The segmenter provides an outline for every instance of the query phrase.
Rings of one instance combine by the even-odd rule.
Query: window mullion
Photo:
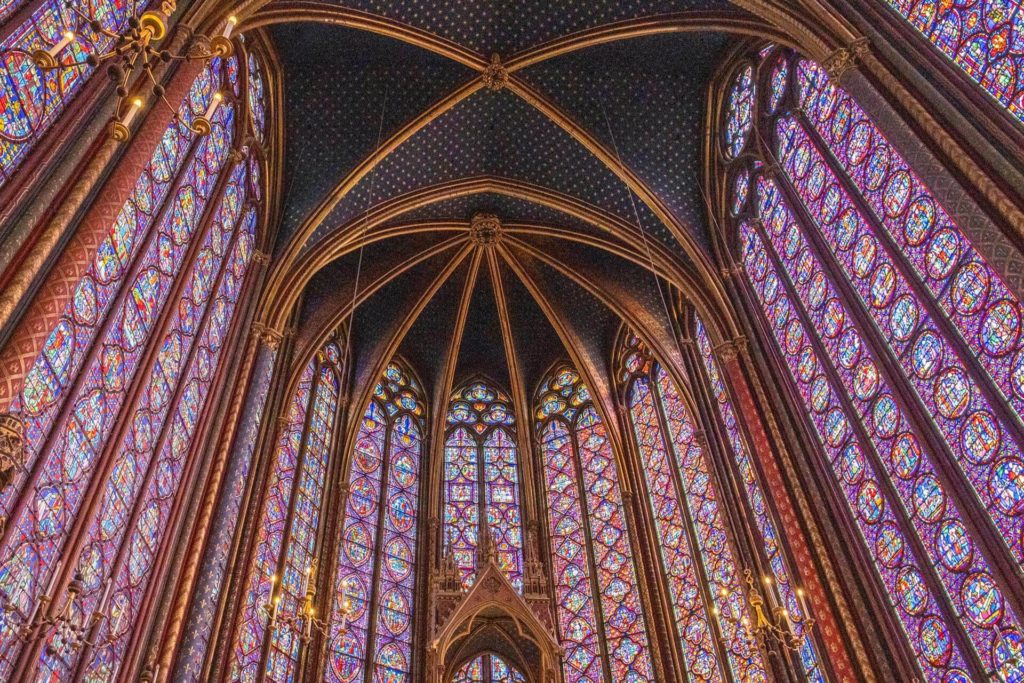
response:
[[[973,674],[983,681],[985,668],[977,657],[970,639],[962,628],[961,621],[951,603],[947,592],[931,561],[931,557],[924,546],[909,515],[902,497],[892,484],[877,445],[868,433],[860,418],[860,413],[851,401],[845,384],[835,369],[833,358],[824,347],[817,333],[817,328],[809,318],[789,278],[789,274],[772,248],[760,221],[753,221],[766,253],[775,271],[786,275],[779,278],[792,305],[793,310],[808,333],[807,338],[821,362],[821,367],[832,386],[836,389],[835,394],[850,425],[877,475],[876,479],[884,489],[887,500],[893,503],[892,508],[918,561],[931,592],[939,604],[945,624],[949,627],[961,651],[968,659],[969,665],[974,669]],[[897,597],[887,590],[894,601]]]
[[[577,430],[575,424],[566,424],[567,430],[570,440],[572,455],[571,460],[574,468],[581,515],[581,523],[584,530],[584,537],[586,545],[586,553],[591,585],[591,596],[595,610],[599,616],[597,620],[596,628],[598,635],[598,644],[602,662],[602,670],[607,681],[612,681],[610,657],[604,625],[605,621],[604,610],[595,558],[590,521],[588,493],[585,486]],[[581,413],[585,406],[580,406]]]
[[[379,618],[380,582],[382,558],[384,550],[382,546],[387,512],[385,508],[386,503],[394,444],[394,428],[397,417],[389,416],[381,468],[381,476],[378,494],[378,514],[377,527],[375,531],[374,552],[372,559],[374,565],[371,584],[371,594],[366,607],[369,611],[367,624],[366,643],[364,651],[364,683],[373,683],[376,667],[376,653],[377,629]]]
[[[724,637],[720,629],[719,618],[713,616],[717,603],[708,591],[710,582],[705,564],[705,557],[696,535],[696,529],[686,495],[686,489],[680,473],[681,456],[676,450],[662,402],[663,398],[652,364],[646,376],[650,390],[650,399],[653,404],[655,418],[658,422],[663,447],[669,456],[668,466],[676,491],[676,497],[685,525],[687,538],[700,580],[698,587],[708,618],[713,630],[713,638],[719,668],[729,680],[735,680],[741,673],[732,671],[731,660],[723,649]],[[715,492],[717,500],[717,486],[712,472],[708,472],[709,478],[709,485]],[[726,532],[726,543],[732,543],[731,529],[722,529]],[[632,410],[628,418],[633,421]]]
[[[1015,411],[1007,408],[1007,399],[993,387],[993,379],[977,358],[947,314],[943,312],[883,223],[844,170],[844,165],[840,162],[801,109],[795,111],[796,122],[826,163],[832,175],[844,190],[859,214],[863,217],[873,236],[899,271],[914,293],[917,300],[950,344],[957,349],[959,358],[965,365],[974,381],[992,409],[1012,431],[1014,440],[1019,444],[1024,444],[1024,421]],[[789,174],[779,160],[781,175],[785,175],[785,185],[791,186]],[[794,205],[803,208],[803,202],[799,201]],[[854,300],[860,303],[860,298],[854,293]],[[818,225],[814,220],[807,225]],[[817,229],[804,232],[818,233]]]
[[[321,378],[322,365],[318,360],[314,363],[313,378],[308,397],[299,451],[290,488],[289,507],[282,535],[282,543],[276,564],[278,580],[277,590],[279,595],[283,588],[285,579],[284,574],[287,554],[292,541],[292,529],[298,496],[298,490],[305,472],[305,467],[309,449],[310,427],[314,412],[317,398],[322,385]],[[261,654],[257,671],[257,682],[266,681],[266,667],[275,630],[264,628]],[[288,628],[282,624],[278,624],[276,628]]]

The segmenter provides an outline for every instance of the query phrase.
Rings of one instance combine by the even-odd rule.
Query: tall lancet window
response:
[[[452,395],[446,422],[444,482],[445,501],[444,522],[444,552],[450,553],[462,574],[464,585],[471,585],[475,577],[477,540],[481,533],[492,533],[499,563],[516,589],[522,589],[523,545],[520,506],[518,454],[515,439],[515,424],[509,396],[482,381],[477,381]]]
[[[695,334],[698,348],[722,424],[725,429],[729,450],[740,477],[773,578],[772,585],[765,590],[776,591],[794,623],[794,630],[804,635],[800,651],[801,662],[809,677],[820,678],[821,674],[811,639],[804,634],[802,623],[808,618],[793,582],[793,576],[788,567],[772,515],[761,489],[755,465],[739,420],[724,382],[705,327],[698,316],[695,323]]]
[[[489,653],[476,658],[466,663],[458,669],[453,678],[453,683],[526,683],[526,679],[521,672],[497,654]]]
[[[621,355],[621,375],[647,489],[660,542],[660,557],[671,595],[678,634],[691,681],[724,681],[728,667],[736,680],[758,680],[767,676],[759,651],[750,644],[742,621],[744,592],[719,503],[716,482],[697,439],[693,417],[672,379],[660,364],[652,360],[642,342],[633,334],[628,334]],[[721,662],[715,640],[723,639],[725,660]]]
[[[609,438],[584,383],[575,370],[563,365],[552,373],[538,392],[536,423],[543,459],[559,636],[564,651],[563,672],[566,682],[654,681],[646,628],[621,491],[621,481]]]
[[[1024,678],[1019,608],[1012,589],[1024,560],[1024,382],[1024,342],[1021,338],[1021,302],[857,103],[833,83],[819,66],[783,50],[769,50],[756,68],[766,75],[767,93],[753,98],[755,126],[763,143],[758,152],[732,162],[735,240],[747,277],[832,471],[922,673],[927,678],[981,678],[994,672],[1010,681]]]
[[[1024,14],[1019,0],[977,0],[973,2],[935,2],[931,0],[885,0],[889,5],[929,40],[945,55],[1019,120],[1024,121],[1024,43],[1021,38],[1024,33]]]
[[[61,680],[76,671],[109,678],[136,643],[144,603],[153,600],[161,569],[156,560],[166,548],[169,520],[196,455],[193,441],[207,408],[255,244],[259,191],[259,165],[251,162],[252,148],[236,161],[228,153],[248,133],[237,130],[242,106],[237,60],[233,59],[215,61],[197,78],[178,111],[185,122],[205,111],[218,89],[226,95],[213,117],[212,134],[198,138],[177,120],[170,124],[94,257],[8,409],[21,416],[25,426],[27,464],[0,498],[0,510],[9,519],[0,542],[0,678],[8,678],[16,664],[41,668],[45,675]],[[41,642],[24,644],[16,637],[45,594],[60,599],[77,575],[83,585],[73,609],[80,615],[100,614],[87,635],[98,647],[83,651],[53,646],[55,634],[46,632]]]
[[[243,589],[244,600],[232,647],[231,680],[256,680],[262,670],[265,681],[279,683],[291,680],[295,675],[302,644],[300,636],[287,617],[298,614],[316,580],[316,569],[327,467],[333,451],[339,401],[341,352],[334,341],[325,344],[303,371],[288,411],[262,501],[256,535],[254,556],[246,566],[251,568]],[[268,605],[274,605],[275,620],[268,618]]]
[[[415,574],[420,469],[422,460],[425,409],[420,388],[409,372],[397,363],[391,363],[378,383],[360,424],[348,476],[348,497],[339,538],[339,553],[335,575],[325,680],[334,683],[401,682],[411,680]]]

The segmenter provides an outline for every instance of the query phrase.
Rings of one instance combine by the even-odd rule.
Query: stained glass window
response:
[[[83,63],[87,55],[107,52],[114,40],[102,32],[93,32],[88,21],[72,11],[65,0],[46,0],[35,9],[22,25],[10,32],[0,44],[2,63],[0,67],[0,188],[6,183],[40,138],[64,110],[95,70]],[[104,30],[118,34],[126,28],[128,20],[148,3],[135,0],[92,0],[74,3],[87,15],[97,20]],[[41,70],[32,61],[32,52],[37,49],[47,49],[61,41],[65,30],[73,30],[75,38],[57,55],[62,64],[82,63],[69,69]],[[22,3],[17,0],[0,0],[0,23]]]
[[[734,84],[727,97],[727,104],[726,125],[724,131],[724,136],[727,154],[731,157],[737,157],[745,146],[752,130],[753,102],[755,89],[752,82],[753,74],[753,66],[747,66],[742,68]]]
[[[719,369],[718,363],[712,352],[711,343],[702,320],[697,316],[695,324],[695,334],[698,348],[717,409],[726,433],[729,448],[747,498],[773,578],[772,585],[765,590],[776,591],[781,602],[794,618],[796,630],[801,630],[800,622],[807,618],[798,599],[771,512],[767,505],[746,440]],[[801,644],[800,659],[808,675],[817,678],[821,677],[814,648],[810,638],[805,637]]]
[[[654,680],[646,630],[615,459],[602,421],[597,413],[585,384],[575,370],[563,365],[546,380],[539,391],[535,416],[543,458],[559,636],[564,651],[563,672],[567,683]]]
[[[1019,0],[977,0],[973,2],[933,2],[929,0],[886,0],[887,4],[895,10],[971,78],[982,87],[1015,117],[1024,121],[1024,44],[1020,41],[1024,31],[1024,17]]]
[[[799,111],[768,107],[764,122],[778,171],[772,175],[744,164],[752,176],[749,202],[736,199],[740,250],[744,268],[833,473],[926,679],[977,677],[972,660],[1004,680],[1024,680],[1020,622],[994,574],[991,553],[1003,553],[1014,566],[1024,559],[1024,463],[1021,459],[1024,398],[1017,385],[1021,304],[932,194],[927,186],[851,97],[830,82],[822,67],[782,50],[763,64],[773,74],[784,68],[796,75],[790,80],[772,78],[771,100],[799,102]],[[977,542],[986,522],[1004,548]],[[937,10],[946,22],[963,9],[950,7]],[[993,8],[990,3],[978,3],[972,12]]]
[[[332,602],[327,673],[324,679],[333,683],[363,682],[368,665],[372,667],[371,680],[394,683],[411,680],[415,576],[416,530],[419,501],[420,465],[422,461],[424,408],[422,393],[415,379],[397,363],[390,363],[377,385],[359,428],[348,479],[348,497],[339,539],[340,545]]]
[[[515,440],[515,426],[510,400],[507,394],[478,380],[452,395],[447,416],[444,476],[445,498],[444,527],[444,550],[451,555],[461,572],[465,586],[471,585],[475,574],[479,533],[490,533],[495,540],[498,559],[509,579],[519,591],[522,587],[523,553],[522,524],[520,513],[518,456]]]
[[[478,657],[467,662],[455,672],[453,683],[526,683],[526,679],[521,672],[497,654],[489,653]]]
[[[99,628],[122,628],[93,653],[100,674],[119,665],[151,578],[150,565],[163,540],[164,520],[175,498],[201,415],[254,247],[255,209],[244,206],[251,186],[248,161],[227,162],[235,133],[236,109],[227,103],[217,110],[211,135],[197,140],[180,122],[170,124],[134,188],[33,365],[10,408],[24,417],[29,467],[4,494],[0,505],[11,518],[0,549],[0,594],[7,607],[0,628],[0,676],[11,667],[20,650],[12,638],[45,585],[81,573],[84,585],[78,609],[99,609],[106,617]],[[234,62],[217,59],[196,80],[179,111],[185,121],[202,112]],[[44,653],[39,665],[52,676],[63,677],[76,661]],[[69,531],[79,524],[86,534],[74,560],[57,561],[65,552]],[[99,496],[97,505],[81,507],[90,491]]]
[[[641,342],[631,333],[622,352],[631,421],[660,543],[660,555],[673,603],[673,610],[689,677],[697,681],[724,681],[723,666],[728,666],[737,680],[758,680],[767,676],[759,651],[750,647],[742,620],[743,594],[728,535],[718,506],[716,486],[701,447],[695,442],[696,430],[689,412],[673,381],[661,366],[651,360]],[[727,644],[727,663],[717,661],[712,618]]]
[[[300,645],[300,634],[286,617],[304,610],[307,595],[315,584],[317,547],[328,463],[330,459],[338,409],[341,350],[335,342],[329,341],[311,359],[301,375],[280,435],[262,504],[256,534],[254,554],[234,638],[231,663],[231,680],[256,680],[265,651],[264,680],[282,682],[294,676]],[[274,604],[280,619],[270,620],[267,609]]]

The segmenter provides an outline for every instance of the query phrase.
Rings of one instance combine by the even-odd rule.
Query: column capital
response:
[[[870,51],[870,40],[866,37],[861,37],[852,41],[842,48],[835,50],[822,61],[822,65],[831,80],[837,85],[841,84],[844,77],[849,71],[856,68],[862,57]]]
[[[267,346],[270,350],[274,351],[278,350],[285,333],[280,332],[261,322],[257,322],[252,325],[252,332],[259,342]]]
[[[717,356],[724,363],[729,363],[735,360],[741,355],[746,356],[748,345],[747,339],[743,334],[738,336],[719,345],[714,349]]]

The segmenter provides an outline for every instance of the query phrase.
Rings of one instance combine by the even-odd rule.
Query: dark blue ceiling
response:
[[[392,19],[442,37],[484,55],[498,52],[504,58],[559,37],[620,21],[692,10],[724,9],[730,6],[728,0],[436,0],[348,0],[337,4]]]

